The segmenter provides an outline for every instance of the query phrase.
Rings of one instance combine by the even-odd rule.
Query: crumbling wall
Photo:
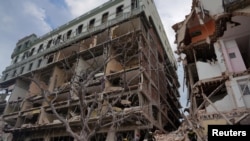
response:
[[[64,68],[60,68],[57,66],[55,66],[51,77],[50,80],[50,82],[48,90],[52,92],[52,91],[56,89],[60,86],[65,83],[67,79],[65,78],[67,78],[65,72]]]
[[[26,95],[28,92],[29,83],[30,82],[26,81],[20,79],[17,79],[15,87],[9,99],[9,101],[15,101],[21,99],[23,99]]]
[[[212,105],[208,104],[206,106],[206,110],[208,113],[215,112],[217,111],[213,108],[215,107],[212,107],[214,106],[220,111],[229,111],[234,109],[235,108],[236,108],[233,103],[234,103],[233,97],[230,96],[232,95],[226,94],[221,94],[213,96],[210,99],[213,103],[213,106]],[[233,104],[228,104],[228,103],[232,103]]]
[[[217,61],[215,62],[207,63],[199,61],[197,61],[196,64],[197,69],[199,77],[199,80],[209,79],[210,78],[214,78],[220,76],[221,76],[222,72],[220,68],[220,66],[219,66]],[[207,73],[207,70],[209,70],[209,73]]]

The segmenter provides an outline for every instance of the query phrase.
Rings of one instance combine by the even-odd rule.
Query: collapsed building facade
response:
[[[189,126],[193,126],[201,139],[206,139],[207,133],[207,128],[209,124],[250,124],[250,117],[249,113],[250,103],[250,46],[250,31],[249,27],[250,21],[250,0],[193,0],[191,11],[182,22],[172,25],[176,33],[176,40],[177,48],[176,52],[179,56],[178,60],[182,61],[185,72],[184,75],[188,92],[188,100],[190,104],[189,110]]]
[[[44,141],[74,140],[71,134],[65,130],[65,125],[69,125],[74,133],[80,134],[83,126],[87,126],[89,130],[94,131],[94,135],[88,139],[101,141],[108,140],[119,140],[126,138],[129,140],[140,134],[140,139],[146,138],[146,134],[150,131],[159,130],[165,132],[175,130],[179,127],[180,111],[179,113],[180,104],[178,101],[179,94],[178,90],[179,84],[177,80],[176,69],[176,63],[170,46],[162,24],[153,0],[111,0],[79,17],[40,37],[33,34],[18,41],[12,55],[12,64],[5,69],[0,85],[3,90],[10,94],[7,104],[2,117],[5,122],[4,131],[12,134],[13,140]],[[87,125],[81,125],[85,120]],[[87,109],[82,109],[84,105]]]

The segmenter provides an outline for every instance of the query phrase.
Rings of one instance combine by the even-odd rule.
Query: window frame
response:
[[[239,88],[242,95],[250,95],[250,83],[249,79],[242,79],[237,81],[238,85]]]

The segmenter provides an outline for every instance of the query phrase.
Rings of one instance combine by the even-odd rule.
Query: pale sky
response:
[[[0,74],[6,67],[10,65],[11,59],[11,54],[13,51],[18,40],[30,34],[34,33],[38,36],[41,36],[55,28],[66,23],[67,22],[108,1],[109,0],[1,0],[0,5],[0,70]],[[183,20],[186,15],[190,13],[192,0],[155,0],[155,3],[158,10],[160,16],[173,51],[176,49],[176,45],[174,43],[175,38],[175,34],[172,28],[172,25]],[[182,76],[183,71],[181,67],[178,70],[178,74],[180,78],[180,84],[183,85],[183,74]],[[179,92],[184,93],[182,87],[181,87]],[[186,100],[185,96],[183,96],[181,101]]]

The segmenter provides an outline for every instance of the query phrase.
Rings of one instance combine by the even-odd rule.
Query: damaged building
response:
[[[182,61],[183,66],[185,71],[184,75],[188,93],[188,102],[190,103],[189,112],[189,125],[194,127],[201,138],[199,139],[205,139],[207,135],[207,125],[212,124],[230,124],[228,125],[238,124],[242,125],[246,124],[250,124],[250,116],[249,114],[250,102],[250,31],[249,27],[250,21],[250,0],[193,0],[191,11],[185,18],[185,20],[172,26],[176,33],[176,38],[177,50],[175,51],[179,56],[178,61]]]
[[[0,140],[8,140],[8,138],[11,138],[11,134],[7,133],[6,133],[3,131],[5,126],[5,123],[2,116],[3,116],[3,113],[6,106],[6,98],[8,95],[7,93],[2,91],[1,93],[0,91]]]
[[[132,139],[138,135],[141,140],[147,137],[148,133],[157,130],[165,132],[176,130],[180,124],[181,115],[179,111],[180,106],[178,89],[179,85],[176,72],[177,67],[175,59],[153,0],[111,0],[40,37],[32,34],[19,40],[11,56],[12,60],[11,65],[5,68],[1,79],[0,86],[9,96],[2,118],[6,123],[3,130],[13,136],[12,141],[71,141],[83,138],[93,141]]]

